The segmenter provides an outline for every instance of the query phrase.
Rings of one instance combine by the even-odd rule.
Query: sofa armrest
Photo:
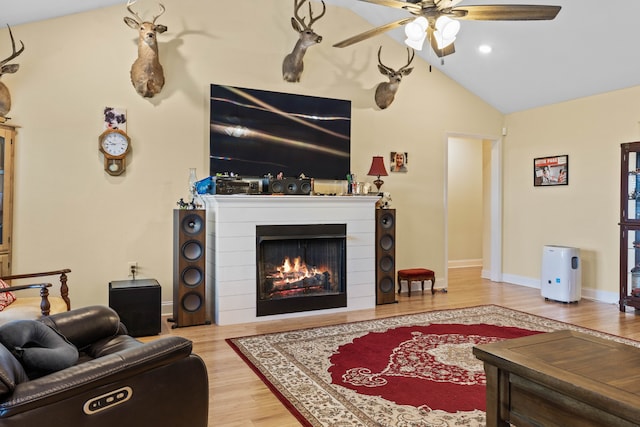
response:
[[[80,350],[95,342],[105,338],[116,336],[121,333],[119,316],[114,310],[109,307],[96,305],[80,308],[71,311],[55,314],[38,320],[42,322],[56,330]]]
[[[44,407],[107,385],[124,380],[132,381],[134,377],[146,371],[174,363],[191,355],[192,342],[186,338],[175,336],[167,336],[141,345],[88,361],[34,380],[21,383],[16,386],[12,395],[6,400],[0,404],[0,414],[5,417],[24,412],[37,407]]]

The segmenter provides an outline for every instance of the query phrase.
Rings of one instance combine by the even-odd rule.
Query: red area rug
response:
[[[438,311],[287,332],[229,339],[229,343],[304,426],[439,426],[485,426],[485,378],[482,363],[473,356],[472,349],[475,345],[561,329],[567,329],[586,332],[638,346],[639,343],[525,313],[491,305],[454,310]]]

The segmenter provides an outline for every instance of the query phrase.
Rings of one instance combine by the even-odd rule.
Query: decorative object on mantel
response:
[[[11,73],[15,73],[19,68],[19,64],[7,64],[7,63],[21,54],[24,50],[24,43],[20,40],[21,47],[17,52],[16,50],[15,41],[11,29],[9,25],[7,25],[12,45],[12,54],[5,59],[0,61],[0,76]],[[0,82],[0,123],[5,123],[9,118],[5,116],[7,115],[11,108],[11,98],[10,93],[6,85]]]
[[[190,204],[192,209],[203,209],[204,205],[203,201],[200,196],[198,192],[196,187],[198,180],[196,172],[196,168],[189,168],[189,173],[188,184]]]
[[[377,201],[375,205],[376,209],[389,209],[391,205],[392,198],[389,192],[384,192],[381,194],[381,198]]]
[[[366,174],[369,176],[377,176],[377,178],[374,182],[379,193],[381,187],[385,182],[379,178],[382,176],[388,176],[387,170],[384,165],[384,160],[382,156],[373,156],[372,161],[369,172]]]
[[[156,25],[155,22],[165,11],[165,7],[160,3],[161,11],[159,15],[154,16],[151,22],[143,20],[131,7],[138,0],[128,0],[127,5],[127,10],[136,18],[124,17],[124,22],[131,28],[139,31],[138,46],[138,56],[132,65],[130,73],[131,77],[131,81],[135,89],[141,96],[150,98],[156,95],[162,90],[165,81],[163,72],[163,68],[159,61],[157,38],[157,33],[164,33],[168,28],[163,25]]]
[[[204,209],[204,203],[197,189],[198,183],[199,183],[196,172],[196,168],[189,168],[188,185],[188,196],[187,198],[188,202],[185,201],[184,198],[180,198],[177,203],[176,203],[180,210],[185,210]]]
[[[315,33],[311,28],[312,24],[323,16],[326,11],[326,4],[321,0],[323,9],[320,15],[313,17],[311,3],[309,3],[309,24],[304,23],[306,18],[300,18],[298,11],[307,0],[294,0],[294,17],[290,18],[293,29],[299,33],[299,38],[292,51],[284,59],[282,66],[283,79],[288,82],[299,82],[304,67],[303,58],[308,48],[313,45],[318,44],[322,41],[322,37]]]
[[[413,49],[407,48],[408,56],[407,64],[397,70],[397,71],[383,64],[380,58],[382,46],[379,47],[378,54],[378,68],[381,73],[389,78],[389,82],[382,82],[377,85],[375,93],[375,101],[377,106],[382,109],[386,109],[393,101],[403,77],[410,74],[414,67],[407,68],[412,62],[416,53]]]

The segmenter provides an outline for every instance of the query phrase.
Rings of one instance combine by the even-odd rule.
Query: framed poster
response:
[[[568,185],[569,179],[569,166],[568,155],[560,155],[556,156],[534,158],[534,186],[543,186]]]

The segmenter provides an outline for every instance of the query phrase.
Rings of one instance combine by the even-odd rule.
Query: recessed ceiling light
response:
[[[486,54],[491,53],[492,49],[493,48],[489,45],[481,45],[478,47],[478,51],[481,53]]]

